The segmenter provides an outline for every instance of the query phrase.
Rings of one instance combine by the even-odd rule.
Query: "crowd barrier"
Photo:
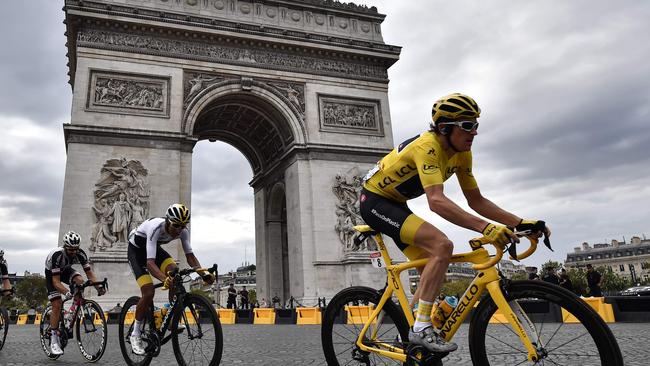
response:
[[[216,309],[222,324],[284,324],[317,325],[322,323],[324,308],[314,307],[300,307],[292,309],[255,308],[251,310],[241,309]],[[589,305],[608,323],[619,322],[650,322],[650,296],[610,296],[606,297],[597,297],[581,298]],[[519,304],[533,321],[576,323],[577,319],[558,306],[542,300],[520,300]],[[346,306],[337,319],[338,323],[359,325],[365,323],[373,311],[373,306]],[[10,324],[22,325],[33,324],[39,325],[42,320],[42,313],[31,315],[23,314],[10,317]],[[119,313],[104,313],[104,318],[108,324],[117,324],[119,317]],[[498,311],[490,318],[490,323],[502,323],[507,322],[504,315]],[[135,318],[133,311],[126,314],[125,323],[132,323]],[[188,310],[185,315],[192,325],[196,320]],[[162,321],[161,313],[159,309],[155,314],[157,325]],[[100,314],[95,314],[95,325],[101,322]],[[472,315],[470,313],[464,322],[470,322]]]

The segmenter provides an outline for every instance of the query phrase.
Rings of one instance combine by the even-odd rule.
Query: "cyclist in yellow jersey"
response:
[[[452,223],[483,234],[496,244],[501,245],[519,241],[511,229],[532,230],[532,235],[539,237],[544,232],[550,236],[550,230],[539,220],[525,220],[501,208],[483,196],[472,173],[472,159],[471,148],[479,126],[480,109],[474,99],[464,94],[456,93],[445,96],[433,104],[430,130],[403,142],[382,159],[365,177],[360,199],[361,215],[365,222],[374,229],[390,236],[409,259],[429,258],[428,262],[420,271],[420,284],[413,299],[418,302],[416,321],[409,334],[409,342],[420,345],[432,352],[450,352],[457,349],[457,344],[445,342],[433,329],[430,317],[433,301],[438,295],[453,252],[453,244],[443,232],[411,212],[406,202],[425,193],[431,210]],[[443,183],[455,173],[469,205],[475,212],[497,224],[489,222],[482,218],[468,213],[446,197],[443,191]]]

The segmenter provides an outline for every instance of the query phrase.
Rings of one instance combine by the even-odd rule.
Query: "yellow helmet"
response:
[[[190,212],[188,208],[184,204],[180,203],[175,203],[170,206],[167,210],[166,219],[174,224],[185,225],[190,221]]]
[[[464,118],[477,118],[480,116],[481,110],[474,99],[466,95],[459,93],[454,93],[441,98],[434,103],[432,109],[432,123],[436,126],[441,122],[452,122]]]

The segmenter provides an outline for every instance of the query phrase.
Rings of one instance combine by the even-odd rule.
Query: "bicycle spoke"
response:
[[[487,334],[485,335],[509,347],[517,351],[519,352],[517,353],[528,353],[524,350],[522,350],[515,347],[510,344],[507,343],[502,340],[495,337],[490,334]]]
[[[584,337],[584,336],[589,334],[590,333],[586,332],[582,334],[552,349],[548,350],[549,353],[563,346],[573,342],[580,338]]]

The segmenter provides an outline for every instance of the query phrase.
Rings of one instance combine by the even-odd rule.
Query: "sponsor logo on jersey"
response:
[[[423,163],[422,170],[423,174],[433,174],[439,170],[439,166],[435,165],[429,165],[425,163],[424,165]]]
[[[417,168],[416,167],[411,165],[412,164],[408,164],[404,166],[395,171],[395,174],[401,178],[405,177],[406,176],[412,172],[417,170]]]
[[[390,177],[386,176],[382,181],[378,182],[378,186],[383,189],[392,184],[393,183],[397,182],[396,181]]]

